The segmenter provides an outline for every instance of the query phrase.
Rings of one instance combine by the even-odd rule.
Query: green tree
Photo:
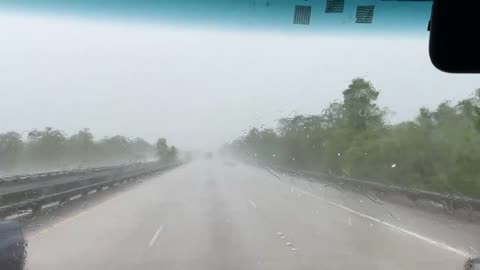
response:
[[[20,134],[15,132],[9,132],[0,134],[0,170],[6,171],[10,171],[15,169],[19,160],[24,146]]]
[[[343,117],[345,120],[347,126],[352,129],[353,132],[362,132],[372,127],[383,125],[383,116],[384,114],[375,103],[380,93],[380,92],[376,90],[370,82],[362,78],[358,78],[353,80],[346,90],[343,91],[344,102],[343,105]]]
[[[171,146],[168,151],[167,155],[166,160],[170,162],[175,161],[177,160],[178,156],[178,152],[175,146]]]
[[[170,146],[170,148],[167,144],[167,140],[164,138],[160,138],[157,140],[156,147],[156,153],[159,160],[165,162],[169,162],[176,161],[178,157],[178,151],[176,147],[174,146]]]
[[[131,162],[148,159],[155,156],[155,147],[143,139],[139,137],[132,139],[119,135],[108,137],[96,141],[91,131],[87,128],[81,130],[71,136],[67,137],[63,131],[49,127],[44,128],[46,129],[40,130],[34,129],[28,133],[26,142],[23,142],[20,134],[15,132],[9,132],[0,134],[0,171],[43,170],[69,168],[81,166],[97,166]],[[165,139],[165,156],[172,160],[177,158],[178,150],[174,147],[167,148]]]
[[[108,160],[108,162],[113,163],[120,161],[129,162],[133,158],[132,150],[130,146],[130,141],[127,137],[120,135],[115,135],[115,136],[102,139],[99,143],[99,147],[101,155],[102,155],[104,160]]]
[[[61,167],[65,165],[65,160],[63,159],[65,155],[66,137],[62,131],[57,129],[54,129],[50,127],[47,127],[43,130],[33,130],[28,133],[28,142],[27,147],[30,161],[43,167],[45,166],[50,167]]]
[[[436,109],[420,108],[418,114],[413,120],[390,125],[385,124],[386,109],[380,109],[376,103],[380,93],[370,82],[362,78],[356,78],[343,93],[343,102],[334,101],[318,115],[298,115],[294,117],[279,119],[277,131],[252,129],[244,136],[232,142],[227,148],[241,157],[288,167],[326,172],[334,174],[443,192],[452,192],[476,197],[480,197],[480,110],[480,90],[476,90],[475,95],[454,105],[448,101],[440,103]]]
[[[67,155],[70,162],[75,163],[86,164],[94,158],[96,148],[93,135],[88,128],[84,128],[68,138],[67,143],[66,141]]]
[[[132,146],[133,153],[136,160],[143,160],[148,158],[152,156],[154,156],[154,150],[152,145],[145,140],[139,137],[137,137],[131,142]]]
[[[166,160],[168,153],[168,147],[167,142],[165,138],[160,138],[157,140],[156,147],[156,151],[157,157],[161,160]]]

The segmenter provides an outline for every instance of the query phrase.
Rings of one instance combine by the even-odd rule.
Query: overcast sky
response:
[[[470,96],[475,89],[480,87],[480,75],[449,75],[436,70],[428,59],[427,38],[350,38],[318,35],[314,36],[189,29],[157,25],[127,24],[52,17],[0,14],[0,132],[11,130],[22,131],[50,126],[64,130],[70,134],[88,126],[97,137],[118,134],[143,137],[153,142],[159,135],[183,149],[210,150],[241,135],[242,130],[263,124],[273,125],[279,117],[295,114],[317,114],[335,99],[341,99],[341,93],[354,77],[365,76],[381,91],[380,106],[387,107],[396,113],[389,118],[394,122],[413,118],[421,106],[433,107],[445,100],[455,101]]]

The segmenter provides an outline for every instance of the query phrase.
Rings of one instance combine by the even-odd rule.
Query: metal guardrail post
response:
[[[454,210],[459,209],[465,209],[471,211],[470,215],[473,216],[473,211],[475,210],[480,211],[480,199],[471,198],[462,196],[457,196],[450,194],[439,193],[428,191],[408,188],[399,186],[387,185],[373,181],[369,181],[337,176],[329,174],[325,174],[320,172],[316,172],[300,170],[294,170],[275,167],[275,169],[289,173],[297,174],[309,177],[317,178],[338,183],[340,182],[344,185],[355,186],[362,189],[372,189],[380,192],[394,194],[400,194],[406,196],[410,201],[427,200],[442,204],[447,213],[453,213]]]

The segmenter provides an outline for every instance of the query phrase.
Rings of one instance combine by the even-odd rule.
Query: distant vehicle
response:
[[[208,152],[205,154],[205,158],[209,160],[213,158],[213,153],[212,152]]]

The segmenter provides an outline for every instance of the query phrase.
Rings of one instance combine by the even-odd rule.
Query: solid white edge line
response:
[[[397,226],[392,224],[373,217],[359,212],[347,207],[342,205],[325,199],[317,195],[307,191],[297,188],[296,191],[316,198],[323,200],[329,204],[340,208],[344,210],[364,218],[376,222],[393,229],[394,230],[424,241],[439,248],[452,252],[456,254],[468,258],[472,255],[465,251],[450,246],[445,243],[437,241],[419,234]]]
[[[163,225],[161,225],[157,230],[150,241],[148,245],[150,247],[152,247],[155,243],[155,242],[159,235],[163,230]]]
[[[249,200],[248,201],[252,206],[252,207],[256,209],[257,207],[255,203],[253,201]]]

